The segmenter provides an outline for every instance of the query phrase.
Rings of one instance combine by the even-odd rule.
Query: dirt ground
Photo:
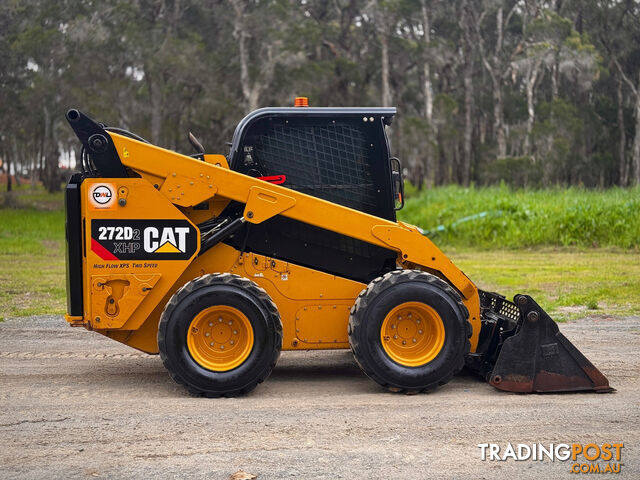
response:
[[[284,352],[272,376],[247,397],[215,400],[190,397],[170,380],[157,356],[149,356],[82,329],[71,329],[59,316],[12,319],[0,324],[0,478],[192,478],[225,479],[240,469],[258,475],[259,479],[313,478],[382,479],[459,478],[571,478],[571,462],[529,461],[482,462],[478,443],[610,443],[623,442],[621,478],[640,478],[640,381],[640,317],[612,320],[593,318],[561,325],[561,330],[603,372],[618,391],[613,394],[522,395],[502,393],[472,376],[459,376],[433,393],[410,396],[386,393],[361,373],[349,352]]]

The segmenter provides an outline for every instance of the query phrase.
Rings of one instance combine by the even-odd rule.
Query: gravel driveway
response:
[[[640,317],[620,319],[592,318],[561,325],[561,331],[603,372],[618,391],[613,394],[567,394],[523,395],[502,393],[472,376],[460,376],[433,393],[410,396],[386,393],[361,373],[349,352],[284,352],[271,377],[247,397],[215,400],[190,397],[170,380],[158,357],[145,355],[89,331],[69,328],[60,316],[44,316],[6,320],[0,327],[0,478],[194,478],[225,479],[238,470],[250,472],[262,479],[310,478],[383,479],[459,478],[576,478],[569,471],[571,462],[529,461],[482,462],[478,443],[624,443],[621,474],[613,478],[640,478]]]

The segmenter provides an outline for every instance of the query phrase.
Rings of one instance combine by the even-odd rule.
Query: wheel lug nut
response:
[[[210,346],[213,347],[214,346],[214,342],[210,342]]]
[[[412,341],[414,343],[418,342],[417,341],[416,338],[413,338]]]
[[[233,334],[236,335],[238,334],[238,331],[237,330],[233,330]]]
[[[422,320],[418,319],[416,321],[417,324],[421,323],[421,321]]]
[[[398,320],[401,320],[402,318],[399,314],[398,316]]]
[[[218,320],[218,322],[222,322],[222,317],[219,317]]]
[[[406,345],[406,340],[403,340],[402,343],[404,345]]]
[[[408,318],[412,318],[412,314],[410,313],[406,316],[408,316]]]
[[[392,325],[391,328],[394,329],[396,328],[396,325]]]
[[[397,339],[398,337],[398,335],[394,335],[394,337],[392,338]]]
[[[209,332],[205,332],[205,336],[208,337],[210,336],[210,333]]]
[[[209,322],[209,326],[212,327],[213,326],[213,322]]]
[[[220,348],[222,350],[224,350],[224,345],[221,345]]]
[[[229,344],[230,343],[232,345],[235,343],[234,340],[230,340]]]
[[[424,332],[422,330],[418,330],[418,333],[421,334]]]
[[[234,322],[230,321],[229,320],[228,325],[232,325],[232,323]]]

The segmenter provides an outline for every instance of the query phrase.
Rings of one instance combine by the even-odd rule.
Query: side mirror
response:
[[[394,207],[396,211],[402,209],[404,206],[404,185],[402,173],[402,168],[399,159],[393,156],[390,160],[392,179],[392,184],[395,204]]]

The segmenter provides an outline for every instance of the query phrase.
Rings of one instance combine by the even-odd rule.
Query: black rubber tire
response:
[[[357,362],[365,374],[387,389],[394,392],[415,393],[428,391],[446,383],[464,366],[464,359],[470,348],[471,325],[468,320],[469,314],[458,293],[448,284],[436,276],[417,270],[395,270],[373,280],[360,294],[351,310],[349,325],[349,342]],[[421,366],[415,367],[404,366],[391,359],[383,348],[380,336],[380,330],[385,317],[395,306],[408,301],[417,301],[428,305],[434,309],[442,319],[445,331],[444,345],[436,357],[431,361]]]
[[[276,306],[264,289],[248,279],[228,273],[204,275],[188,282],[173,295],[165,307],[160,320],[158,334],[159,352],[164,365],[172,379],[187,388],[190,393],[209,397],[230,397],[245,394],[252,390],[269,376],[279,357],[282,345],[282,325]],[[242,364],[231,370],[223,372],[217,372],[206,369],[194,361],[188,350],[187,343],[187,331],[193,318],[202,310],[213,305],[225,305],[235,307],[247,316],[253,329],[254,337],[254,344],[250,354]]]

